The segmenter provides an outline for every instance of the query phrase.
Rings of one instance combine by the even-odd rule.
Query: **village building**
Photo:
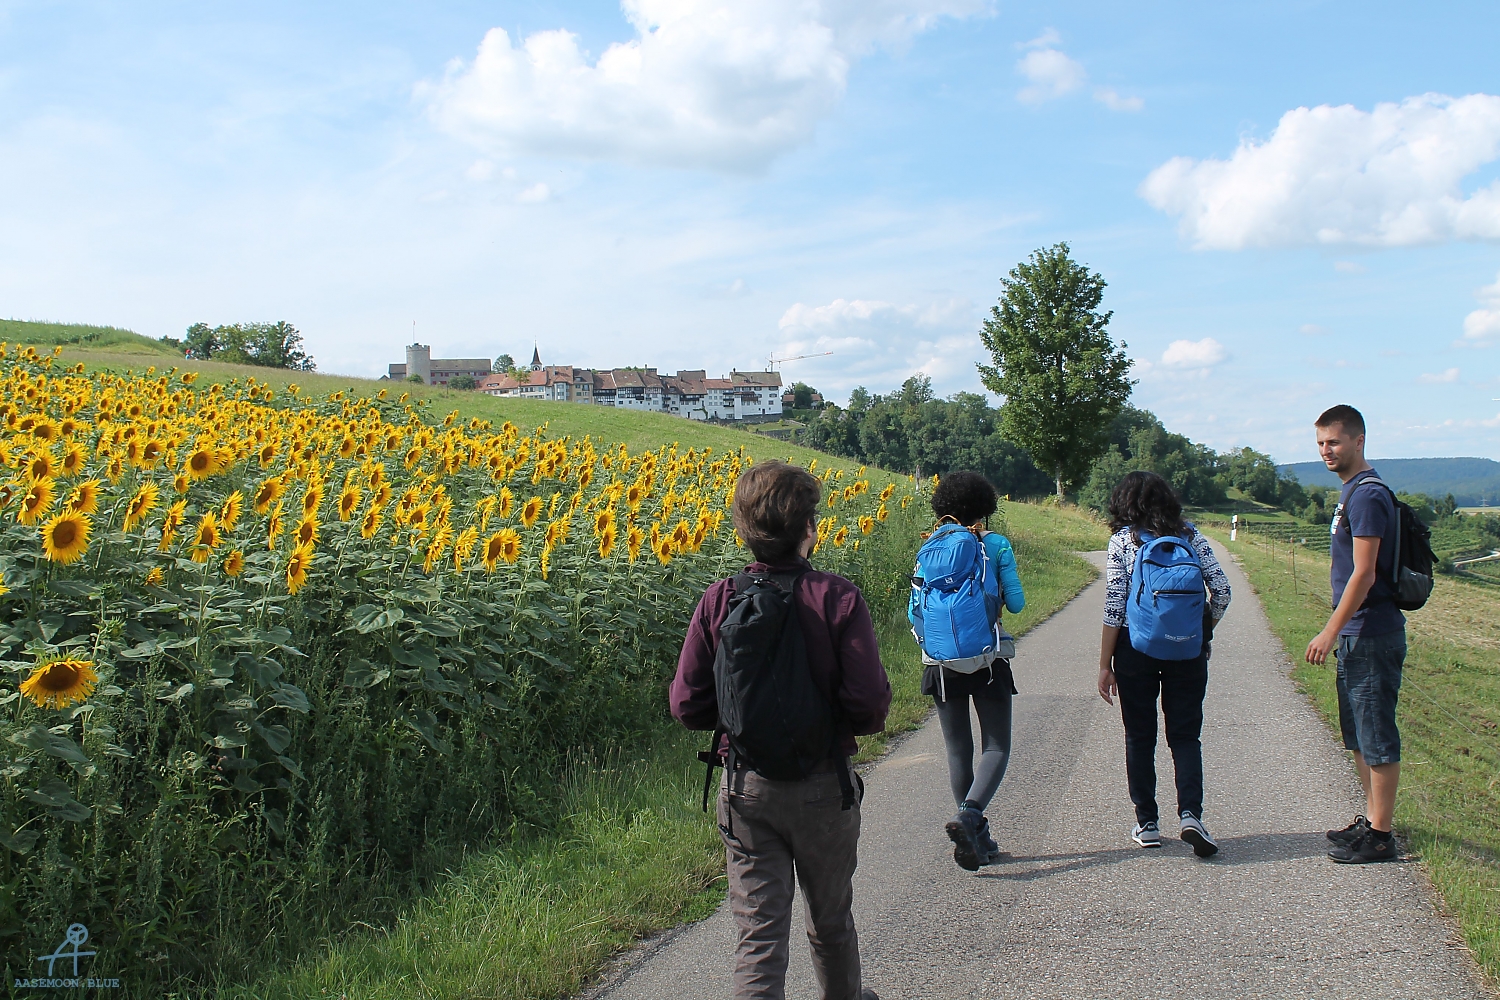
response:
[[[475,379],[476,383],[490,375],[492,366],[490,359],[432,359],[430,346],[413,343],[406,348],[406,364],[389,364],[387,379],[402,381],[413,375],[419,376],[425,385],[447,386],[450,381],[460,375],[466,375]]]

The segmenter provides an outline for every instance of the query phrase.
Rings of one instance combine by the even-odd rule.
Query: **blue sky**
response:
[[[325,371],[378,375],[415,335],[442,356],[527,355],[536,341],[550,364],[760,368],[769,353],[835,352],[785,369],[840,399],[857,383],[885,391],[922,369],[942,393],[977,389],[978,327],[1006,272],[1035,248],[1062,241],[1107,279],[1113,331],[1138,361],[1136,399],[1176,430],[1220,448],[1249,444],[1287,461],[1315,458],[1310,421],[1327,404],[1350,401],[1367,412],[1374,456],[1500,455],[1500,96],[1500,8],[1493,4],[996,4],[983,0],[654,0],[465,4],[104,4],[0,2],[0,316],[105,323],[176,336],[193,321],[292,320]]]

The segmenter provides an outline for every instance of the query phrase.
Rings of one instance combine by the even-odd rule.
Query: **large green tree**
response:
[[[1111,422],[1128,400],[1134,381],[1128,377],[1132,362],[1106,332],[1112,313],[1099,311],[1106,284],[1101,275],[1072,260],[1066,242],[1036,251],[1002,279],[1003,295],[980,332],[994,364],[978,366],[985,387],[1004,397],[1000,424],[1004,436],[1026,450],[1038,467],[1052,474],[1059,499],[1066,484],[1079,482],[1108,447]]]

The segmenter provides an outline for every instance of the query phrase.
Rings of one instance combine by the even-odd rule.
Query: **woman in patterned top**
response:
[[[1126,736],[1126,760],[1129,791],[1138,819],[1131,836],[1141,847],[1156,848],[1162,845],[1156,796],[1155,752],[1158,728],[1156,706],[1159,696],[1174,763],[1181,835],[1199,857],[1209,857],[1219,849],[1202,822],[1203,774],[1201,735],[1211,636],[1230,603],[1230,585],[1207,539],[1182,517],[1181,505],[1169,483],[1155,473],[1138,471],[1127,474],[1114,490],[1108,506],[1113,533],[1108,546],[1106,574],[1107,586],[1099,665],[1098,692],[1108,704],[1117,694]],[[1189,541],[1197,553],[1211,598],[1204,610],[1202,653],[1192,660],[1160,660],[1134,649],[1126,625],[1127,601],[1142,530],[1157,537],[1176,536]]]

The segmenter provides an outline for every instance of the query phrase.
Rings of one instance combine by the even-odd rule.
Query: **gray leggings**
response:
[[[1012,699],[1010,695],[999,698],[975,697],[973,703],[980,722],[982,751],[977,772],[973,765],[974,749],[969,708],[970,698],[966,695],[950,695],[948,700],[935,702],[947,752],[950,782],[955,803],[961,806],[966,801],[975,802],[982,812],[988,806],[1005,774],[1011,749]]]

